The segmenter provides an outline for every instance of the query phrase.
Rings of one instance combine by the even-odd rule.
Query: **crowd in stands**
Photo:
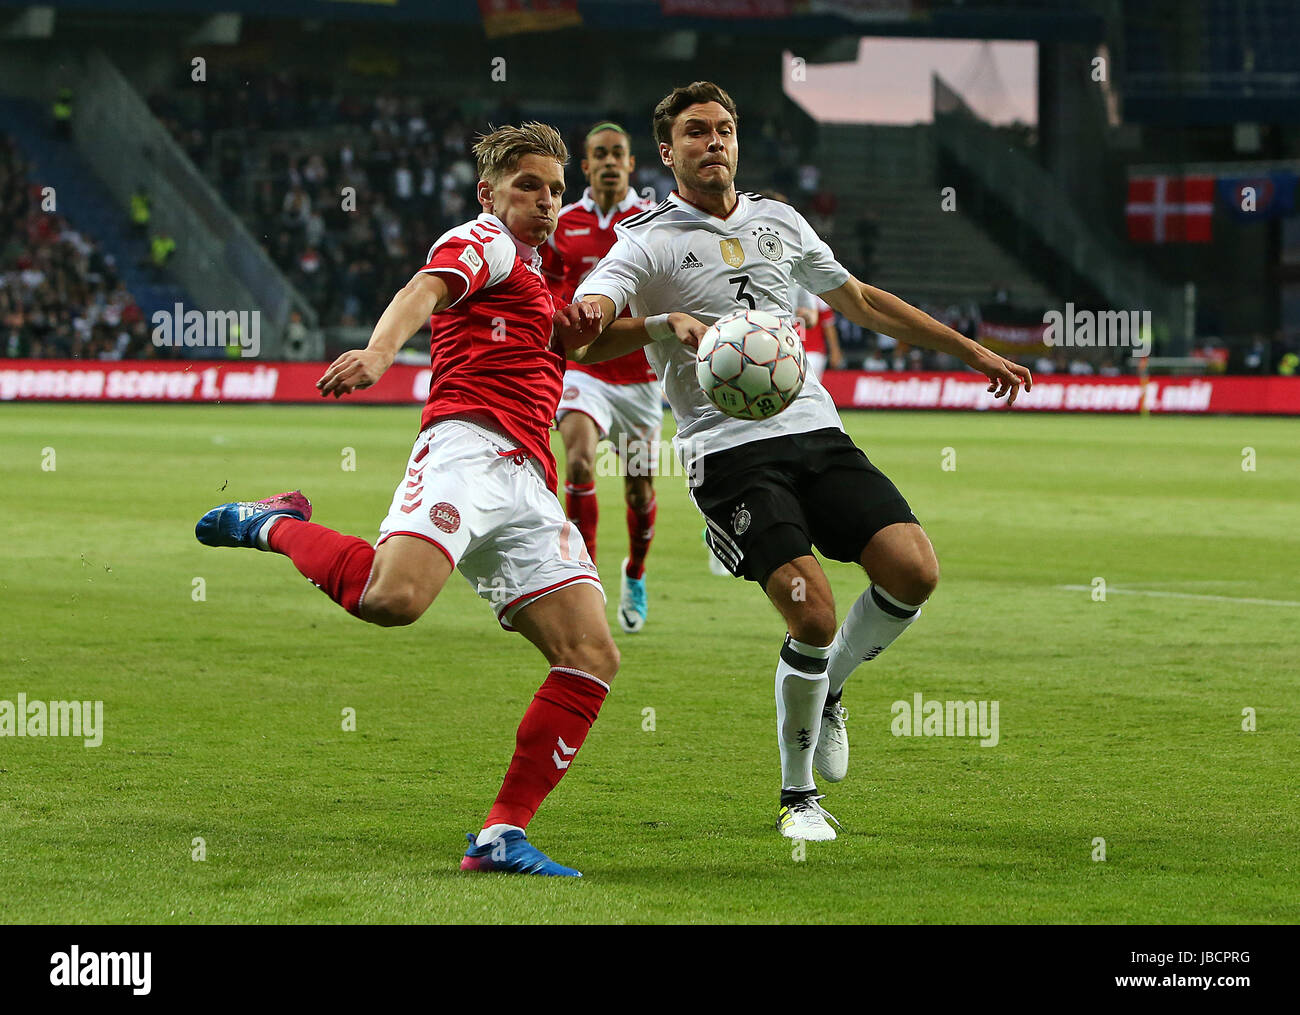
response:
[[[31,178],[29,165],[10,137],[0,132],[0,357],[59,357],[108,359],[135,358],[155,353],[140,309],[118,277],[113,260],[94,240],[74,230],[62,216],[41,207],[47,196]]]
[[[332,82],[285,71],[251,73],[214,71],[204,88],[168,88],[150,97],[150,107],[318,313],[321,325],[370,328],[440,234],[478,213],[473,138],[487,124],[515,123],[527,118],[510,98],[489,113],[414,94],[389,92],[364,97],[339,90]],[[112,259],[58,216],[42,212],[22,159],[11,142],[0,137],[0,326],[0,351],[7,355],[113,358],[156,355],[139,309],[117,277]],[[763,171],[741,184],[755,190],[764,180],[800,210],[854,275],[870,283],[876,272],[880,223],[872,210],[842,224],[838,199],[824,184],[820,170],[776,115],[746,120],[747,151]],[[963,369],[954,358],[867,331],[836,315],[846,367],[876,371]],[[1026,363],[1039,373],[1112,375],[1133,370],[1131,359],[1099,350],[1093,355],[1041,355]],[[658,201],[674,187],[672,176],[652,154],[647,136],[634,146],[641,156],[632,184],[639,193]],[[980,337],[980,305],[937,305],[921,302],[922,309],[971,339]],[[572,119],[560,125],[571,150],[565,199],[574,201],[584,188],[579,166],[586,121]],[[1233,372],[1269,372],[1273,345],[1256,341]],[[1224,369],[1217,354],[1206,357],[1211,372]],[[989,302],[1007,302],[995,283]]]
[[[330,85],[284,71],[245,77],[214,77],[205,88],[161,92],[150,99],[151,108],[244,220],[278,266],[318,311],[322,325],[370,326],[378,318],[394,293],[406,283],[431,244],[442,232],[477,214],[475,161],[470,150],[479,122],[516,123],[521,117],[510,101],[472,123],[452,104],[410,94],[387,93],[365,98],[340,93]]]
[[[317,309],[322,325],[371,326],[438,235],[478,213],[475,161],[471,151],[475,133],[488,124],[516,123],[527,118],[509,98],[492,111],[470,114],[450,103],[413,94],[386,93],[364,98],[339,92],[334,84],[280,71],[250,75],[214,73],[203,89],[170,89],[151,96],[150,108],[245,221],[279,267]],[[820,173],[774,116],[746,121],[759,140],[761,155],[823,236],[833,232],[836,200],[820,186]],[[631,183],[639,194],[660,200],[675,186],[671,175],[651,154],[645,137],[633,147],[642,156]],[[566,201],[576,200],[586,186],[579,167],[587,121],[558,122],[571,153],[566,182]],[[613,115],[635,132],[641,122]]]

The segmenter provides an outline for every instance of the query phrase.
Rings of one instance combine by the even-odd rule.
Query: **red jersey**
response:
[[[513,237],[499,217],[485,213],[447,232],[432,245],[422,272],[437,273],[451,291],[452,304],[432,317],[430,394],[421,418],[422,429],[442,418],[469,414],[487,418],[544,466],[552,493],[558,488],[556,464],[550,448],[550,430],[560,398],[566,361],[562,348],[552,342],[554,312],[566,303],[551,293],[542,276],[538,251]]]
[[[805,325],[801,317],[796,313],[792,319],[795,327],[802,337],[805,352],[825,354],[827,350],[823,327],[829,321],[833,321],[834,312],[830,306],[816,294],[809,293],[805,290],[800,290],[795,309],[800,306],[812,309],[817,315],[817,322],[811,327]]]
[[[605,216],[591,197],[588,187],[580,200],[560,209],[556,229],[542,249],[544,274],[553,291],[567,303],[571,300],[580,283],[609,251],[616,241],[614,225],[653,206],[630,188],[624,199]],[[592,375],[608,383],[621,385],[658,381],[642,350],[609,361],[587,365],[570,362],[568,368]],[[625,309],[623,316],[631,316]]]

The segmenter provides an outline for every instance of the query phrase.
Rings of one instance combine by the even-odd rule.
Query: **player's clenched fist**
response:
[[[591,302],[576,302],[568,304],[553,315],[554,336],[566,350],[578,349],[585,346],[598,337],[602,329],[602,315],[599,307]]]
[[[323,397],[333,394],[336,398],[353,391],[368,388],[376,383],[392,363],[393,356],[379,350],[364,349],[347,351],[338,357],[315,384]]]

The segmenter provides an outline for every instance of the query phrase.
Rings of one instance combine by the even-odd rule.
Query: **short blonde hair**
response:
[[[533,154],[553,158],[563,167],[567,165],[569,153],[560,133],[554,127],[532,120],[519,126],[508,125],[492,129],[488,133],[480,136],[472,150],[476,158],[479,178],[495,185],[506,174],[516,169],[523,156]]]

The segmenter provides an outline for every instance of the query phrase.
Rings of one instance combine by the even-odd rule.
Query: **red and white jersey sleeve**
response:
[[[616,243],[615,225],[646,210],[650,205],[630,189],[623,202],[603,214],[587,190],[579,201],[561,209],[555,231],[542,249],[543,271],[554,293],[567,302],[572,300],[577,287]],[[641,349],[630,354],[610,361],[588,365],[571,363],[569,369],[589,374],[612,384],[654,383],[657,379]]]
[[[514,243],[504,230],[487,221],[475,220],[447,231],[431,247],[421,272],[437,274],[447,285],[452,296],[453,306],[468,294],[501,282],[510,274],[517,253]]]

